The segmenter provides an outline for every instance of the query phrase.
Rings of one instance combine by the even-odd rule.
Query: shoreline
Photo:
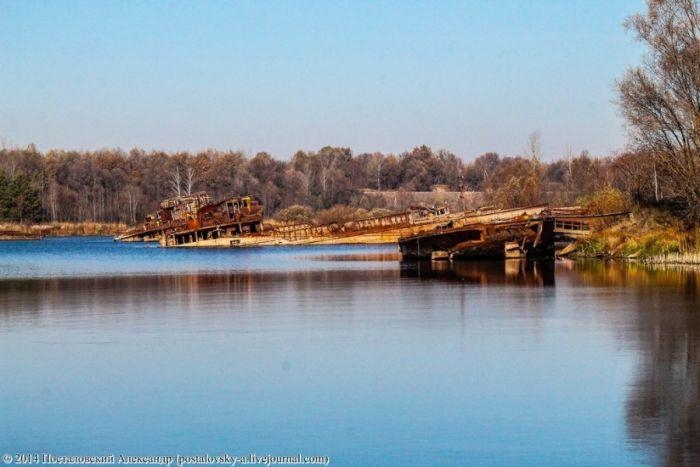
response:
[[[120,223],[94,222],[51,222],[31,224],[15,223],[7,222],[9,223],[0,223],[0,240],[4,241],[21,240],[39,240],[45,237],[63,237],[76,236],[80,237],[101,236],[113,236],[126,229],[126,224]],[[2,234],[7,232],[7,236]]]
[[[700,253],[681,247],[695,242],[686,237],[685,241],[679,241],[679,237],[690,234],[665,226],[658,226],[650,231],[639,226],[635,221],[626,225],[623,232],[618,231],[619,225],[601,231],[591,239],[576,242],[574,248],[557,257],[573,260],[632,261],[653,266],[661,266],[696,267],[700,266]],[[367,232],[360,234],[310,238],[294,241],[280,237],[267,235],[230,237],[204,240],[184,245],[178,245],[177,248],[239,248],[262,246],[353,244],[371,245],[396,243],[397,237],[396,232]],[[37,241],[43,238],[78,237],[113,237],[124,231],[127,225],[119,223],[80,222],[56,222],[34,224],[0,223],[0,242],[25,241]],[[415,226],[400,233],[405,234]],[[676,234],[671,236],[669,230]]]

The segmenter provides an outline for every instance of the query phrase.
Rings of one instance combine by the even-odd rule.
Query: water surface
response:
[[[119,244],[107,239],[54,239],[38,242],[0,243],[0,447],[7,452],[51,452],[57,454],[223,454],[328,455],[332,465],[691,465],[699,461],[700,357],[699,283],[697,273],[616,264],[493,262],[451,264],[399,263],[395,247],[375,246],[187,250],[154,248],[146,244]]]

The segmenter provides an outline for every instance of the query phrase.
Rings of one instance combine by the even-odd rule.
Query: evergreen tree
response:
[[[18,173],[10,182],[6,191],[6,195],[2,197],[6,201],[8,209],[7,217],[12,220],[22,222],[31,221],[35,222],[40,220],[42,216],[41,204],[37,190],[33,188],[28,177],[22,173]]]
[[[0,222],[8,217],[9,205],[8,193],[9,189],[9,181],[4,171],[0,171]]]

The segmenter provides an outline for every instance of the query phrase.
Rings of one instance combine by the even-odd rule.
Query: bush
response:
[[[395,212],[389,209],[383,208],[376,208],[371,210],[368,214],[368,216],[373,218],[378,217],[387,216],[395,213]]]
[[[310,223],[313,217],[313,211],[310,207],[301,205],[293,205],[289,207],[278,211],[275,217],[278,220],[286,223],[295,224]]]
[[[592,236],[590,237],[581,239],[577,242],[578,246],[579,255],[586,257],[597,257],[606,256],[608,252],[606,238],[599,236]]]
[[[590,211],[594,214],[601,214],[615,212],[620,212],[629,211],[631,207],[631,203],[627,194],[608,185],[605,187],[587,196],[578,199],[577,203]]]
[[[317,224],[329,224],[334,223],[343,224],[347,222],[367,217],[367,211],[363,209],[358,209],[347,206],[339,205],[335,205],[335,206],[317,213],[316,220]]]

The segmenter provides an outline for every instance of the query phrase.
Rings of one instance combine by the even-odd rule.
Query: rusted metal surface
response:
[[[115,239],[123,241],[159,241],[166,246],[182,244],[208,238],[217,238],[223,235],[229,236],[262,231],[263,207],[256,198],[249,196],[230,196],[217,202],[212,202],[211,198],[203,191],[191,196],[170,198],[162,201],[158,212],[148,216],[142,225],[130,229]]]
[[[395,243],[403,230],[415,226],[429,226],[436,223],[449,221],[449,211],[446,207],[430,208],[421,206],[413,207],[405,212],[395,213],[363,219],[355,220],[343,223],[334,222],[320,225],[304,224],[299,224],[287,226],[280,226],[273,231],[271,235],[279,237],[291,242],[306,243],[316,243],[366,235],[383,235]],[[392,239],[392,231],[395,235]]]
[[[541,212],[544,206],[534,206],[507,210],[487,209],[450,213],[447,208],[431,208],[422,206],[413,207],[408,211],[346,222],[334,222],[320,225],[300,224],[280,226],[261,233],[253,233],[242,235],[237,235],[233,238],[225,236],[213,239],[202,239],[192,235],[177,246],[228,247],[238,247],[284,245],[333,244],[366,244],[397,243],[400,238],[432,231],[457,227],[478,222],[491,222],[518,219],[526,219]]]
[[[628,214],[593,215],[578,207],[549,208],[543,205],[500,210],[491,208],[451,213],[445,208],[412,207],[409,211],[346,222],[334,222],[320,225],[306,224],[286,225],[267,230],[263,229],[263,206],[252,196],[231,196],[214,203],[205,192],[201,192],[191,196],[170,198],[163,201],[158,212],[148,216],[143,224],[129,230],[116,239],[126,241],[159,241],[164,246],[224,246],[229,247],[304,244],[398,243],[405,259],[439,259],[525,257],[553,257],[554,241],[569,240],[589,235],[597,219]]]
[[[465,259],[502,259],[508,257],[522,257],[530,259],[538,259],[553,258],[555,253],[555,241],[569,241],[590,235],[593,230],[592,223],[604,219],[630,215],[626,212],[602,214],[590,214],[579,207],[543,209],[538,214],[524,213],[514,216],[509,220],[494,220],[486,222],[467,222],[462,226],[435,230],[401,238],[398,243],[404,260],[446,259],[454,260]],[[511,215],[518,210],[510,210]]]
[[[466,213],[444,228],[440,228],[400,238],[398,242],[404,260],[487,258],[500,259],[506,257],[508,250],[511,256],[524,256],[524,247],[538,243],[537,236],[540,229],[540,219],[547,206],[541,205],[502,210],[491,209]]]
[[[506,258],[507,244],[516,244],[515,249],[519,252],[518,256],[529,257],[554,257],[554,239],[553,230],[554,224],[552,219],[540,219],[534,220],[522,218],[508,221],[472,224],[468,226],[439,230],[400,239],[399,246],[404,260],[445,258],[450,259],[502,259]]]
[[[577,212],[559,212],[551,210],[543,213],[545,215],[555,219],[555,223],[554,232],[557,240],[574,240],[589,236],[596,227],[600,227],[601,222],[609,221],[610,219],[630,216],[631,212],[616,212],[601,214],[592,214],[584,210]]]

